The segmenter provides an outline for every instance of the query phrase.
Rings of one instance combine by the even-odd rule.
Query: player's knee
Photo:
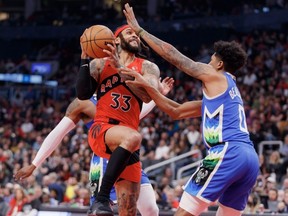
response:
[[[123,147],[124,147],[128,150],[132,152],[133,152],[139,149],[141,144],[142,138],[141,134],[138,133],[138,132],[134,132],[127,135],[125,142],[123,143]]]

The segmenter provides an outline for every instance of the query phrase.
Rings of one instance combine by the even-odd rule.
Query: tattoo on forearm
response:
[[[150,46],[153,45],[152,48],[154,48],[156,52],[166,60],[175,66],[182,71],[186,73],[195,78],[199,78],[199,76],[205,74],[208,68],[204,67],[202,63],[196,62],[179,52],[175,47],[170,44],[163,41],[150,34],[146,34],[145,40],[149,43],[150,41]]]
[[[92,60],[90,63],[90,74],[97,82],[99,77],[100,71],[104,68],[104,64],[105,62],[101,60],[95,61],[97,60]]]

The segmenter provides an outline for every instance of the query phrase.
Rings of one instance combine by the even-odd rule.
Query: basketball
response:
[[[107,27],[103,25],[94,25],[85,30],[80,39],[80,41],[82,48],[90,58],[102,58],[107,56],[107,54],[102,50],[105,49],[109,50],[109,48],[107,45],[108,43],[112,44],[114,40],[114,35],[112,31]]]

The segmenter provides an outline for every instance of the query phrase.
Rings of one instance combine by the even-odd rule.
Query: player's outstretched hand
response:
[[[128,25],[138,34],[140,32],[141,28],[139,24],[138,23],[137,19],[136,19],[134,14],[133,9],[127,2],[124,7],[126,8],[123,11],[124,14],[126,18],[127,22]]]
[[[15,181],[23,180],[31,175],[32,175],[33,171],[37,168],[32,164],[27,166],[26,166],[17,171],[15,175],[14,173],[14,177],[13,175]]]
[[[160,81],[160,86],[161,86],[160,90],[163,95],[167,95],[172,89],[174,84],[174,79],[169,77],[167,77],[163,79],[161,83]]]
[[[121,68],[119,72],[121,74],[124,76],[128,76],[131,78],[125,81],[127,85],[131,84],[138,87],[144,87],[142,88],[152,87],[141,74],[131,69],[127,68]]]

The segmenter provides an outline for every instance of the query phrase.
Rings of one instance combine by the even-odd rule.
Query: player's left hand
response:
[[[138,23],[137,19],[136,19],[134,14],[133,9],[127,2],[124,7],[126,8],[123,11],[124,14],[126,18],[128,24],[133,30],[134,31],[138,34],[141,29],[140,25]]]
[[[31,175],[32,175],[33,171],[37,168],[32,164],[27,166],[26,166],[17,171],[14,176],[13,175],[15,181],[17,181],[25,179]]]
[[[133,84],[134,86],[146,88],[149,87],[153,86],[151,85],[150,85],[142,75],[135,71],[131,69],[127,68],[121,68],[119,72],[120,73],[125,76],[127,76],[132,77],[124,82],[129,85],[129,84]]]
[[[167,95],[172,89],[174,84],[174,79],[169,77],[167,77],[163,79],[161,83],[160,81],[160,91],[163,95]]]

